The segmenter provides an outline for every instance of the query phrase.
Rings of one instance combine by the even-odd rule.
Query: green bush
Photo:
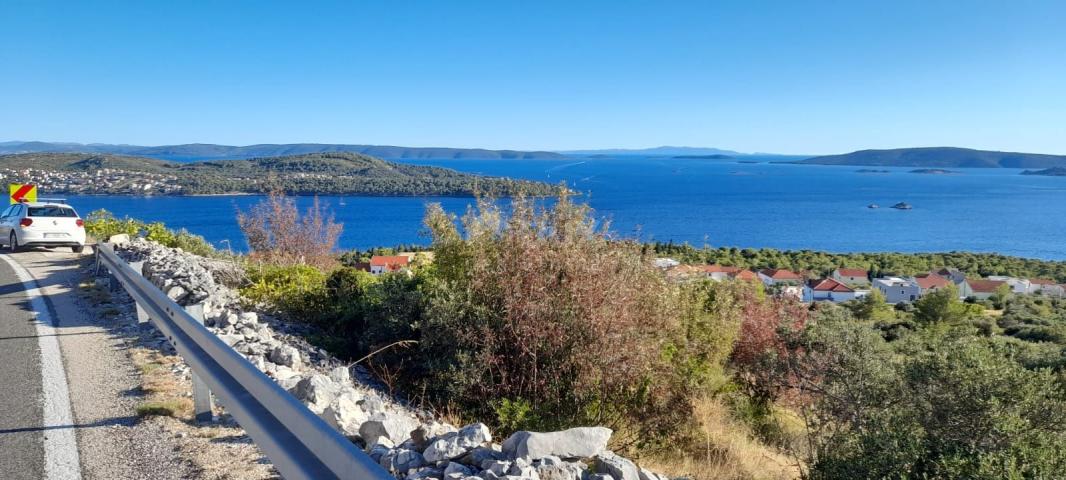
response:
[[[124,234],[128,235],[132,237],[137,235],[144,226],[143,222],[128,218],[118,219],[112,213],[102,209],[91,212],[85,219],[84,224],[87,234],[98,241],[105,241],[113,235]]]
[[[248,267],[249,284],[240,289],[244,298],[252,302],[266,305],[294,320],[316,323],[325,318],[331,318],[334,309],[326,284],[327,274],[314,267],[302,265],[281,267],[268,264]]]
[[[971,328],[963,327],[944,333],[930,330],[895,343],[899,348],[894,353],[886,342],[857,325],[836,323],[817,325],[807,332],[797,377],[816,379],[815,399],[808,412],[815,447],[810,462],[810,478],[917,478],[940,479],[1056,478],[1066,466],[1066,399],[1060,383],[1049,369],[1030,369],[1016,361],[1016,347],[974,336]]]
[[[85,220],[86,233],[99,241],[105,241],[114,235],[125,234],[134,237],[143,233],[145,238],[171,248],[179,248],[193,254],[203,256],[218,256],[215,248],[201,236],[192,234],[184,229],[177,231],[170,230],[161,222],[146,223],[142,221],[126,217],[119,219],[106,210],[98,210],[90,213]]]

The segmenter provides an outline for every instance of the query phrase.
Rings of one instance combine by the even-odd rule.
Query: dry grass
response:
[[[761,443],[752,436],[748,428],[732,418],[728,408],[718,400],[709,398],[698,401],[693,410],[706,443],[700,451],[687,454],[674,452],[655,457],[642,459],[641,465],[652,470],[664,472],[672,477],[683,476],[697,480],[788,480],[800,478],[800,470],[795,460]]]
[[[92,306],[97,307],[112,303],[112,295],[106,286],[101,284],[96,279],[80,282],[79,287],[84,297]]]
[[[183,399],[176,399],[164,401],[153,401],[145,402],[137,406],[136,409],[138,416],[161,416],[178,417],[185,411],[191,408],[191,402]]]
[[[145,401],[137,409],[139,415],[159,415],[168,416],[183,420],[191,420],[193,416],[193,402],[187,395],[191,388],[191,384],[176,376],[171,371],[171,367],[181,362],[180,357],[163,355],[157,351],[144,348],[132,348],[129,354],[134,365],[141,373],[141,387],[145,394]]]

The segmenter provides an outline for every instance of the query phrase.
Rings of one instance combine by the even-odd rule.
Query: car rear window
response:
[[[28,216],[33,217],[75,217],[77,216],[74,210],[70,208],[46,206],[47,207],[29,207],[28,212]]]

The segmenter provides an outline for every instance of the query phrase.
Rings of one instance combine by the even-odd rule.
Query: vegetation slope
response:
[[[278,188],[289,194],[332,194],[398,196],[467,196],[479,192],[508,196],[521,191],[530,195],[550,194],[555,188],[542,183],[468,174],[445,168],[400,164],[361,154],[341,152],[337,153],[315,153],[289,156],[182,163],[139,157],[102,154],[36,153],[0,156],[0,168],[17,169],[29,167],[62,172],[91,172],[106,168],[134,172],[173,175],[185,194],[262,193]]]
[[[988,151],[949,147],[928,147],[926,148],[909,148],[878,150],[863,150],[845,154],[814,157],[794,162],[804,164],[876,166],[919,167],[988,168],[1045,168],[1066,166],[1066,156],[1028,153]]]

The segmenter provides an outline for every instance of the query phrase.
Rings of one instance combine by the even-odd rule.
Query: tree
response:
[[[915,302],[915,321],[929,325],[943,323],[956,323],[966,319],[968,310],[958,297],[957,290],[952,284],[924,296]]]
[[[853,314],[857,319],[878,322],[887,322],[895,320],[895,314],[892,306],[887,303],[883,294],[877,289],[873,289],[870,293],[862,298],[855,301],[848,305]]]
[[[1014,297],[1013,291],[1010,285],[1005,283],[996,288],[995,292],[989,299],[992,303],[994,308],[999,309],[1005,309],[1008,302]]]
[[[1057,478],[1066,466],[1066,400],[1061,386],[1050,370],[1029,370],[1013,360],[1013,350],[977,337],[939,334],[912,337],[902,348],[903,356],[893,356],[868,335],[857,343],[854,328],[845,327],[820,331],[811,346],[813,389],[818,398],[811,410],[814,459],[810,459],[811,478],[963,478],[986,479],[1013,478]]]

